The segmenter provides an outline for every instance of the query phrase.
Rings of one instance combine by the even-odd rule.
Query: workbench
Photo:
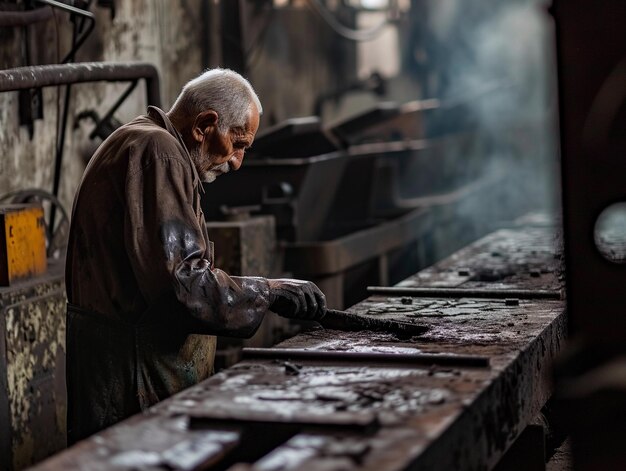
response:
[[[260,358],[252,350],[243,361],[203,382],[87,440],[37,466],[37,470],[83,469],[98,470],[162,469],[191,470],[207,468],[241,470],[378,470],[427,469],[434,470],[493,469],[551,396],[550,365],[560,350],[566,334],[565,301],[556,297],[508,297],[505,290],[560,292],[563,282],[560,267],[560,243],[551,225],[524,224],[495,232],[396,286],[403,288],[446,288],[467,289],[467,296],[446,297],[375,294],[348,310],[361,315],[397,319],[431,327],[422,337],[399,338],[392,333],[348,332],[314,329],[279,344],[277,348],[306,352],[297,359],[287,359],[281,349],[274,352],[275,358]],[[363,361],[350,358],[350,352],[403,355],[437,355],[428,362]],[[504,290],[504,296],[481,298],[479,290]],[[316,358],[315,352],[331,352],[331,358]]]

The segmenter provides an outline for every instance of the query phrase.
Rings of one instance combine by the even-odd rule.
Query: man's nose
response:
[[[244,152],[242,151],[236,151],[231,157],[229,160],[229,165],[232,171],[234,171],[238,170],[241,166],[243,162],[244,156]]]

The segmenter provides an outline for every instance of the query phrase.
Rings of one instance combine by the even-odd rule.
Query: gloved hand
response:
[[[283,317],[308,320],[317,320],[322,318],[326,311],[326,305],[325,296],[314,283],[308,281],[293,279],[269,279],[270,296],[270,310]]]

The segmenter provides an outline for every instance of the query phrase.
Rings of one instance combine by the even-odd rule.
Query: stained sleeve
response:
[[[177,156],[159,156],[144,168],[128,176],[126,180],[126,197],[125,238],[128,255],[143,297],[149,305],[165,302],[172,296],[185,313],[192,317],[200,332],[205,334],[249,337],[257,330],[270,304],[270,292],[267,280],[259,277],[231,277],[223,271],[211,266],[206,228],[201,224],[194,210],[195,191],[190,163]]]

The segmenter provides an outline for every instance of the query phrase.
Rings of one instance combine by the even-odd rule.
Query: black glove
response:
[[[269,279],[270,296],[270,310],[283,317],[310,320],[317,320],[322,318],[326,311],[326,305],[325,296],[314,283],[308,281],[293,279]]]

